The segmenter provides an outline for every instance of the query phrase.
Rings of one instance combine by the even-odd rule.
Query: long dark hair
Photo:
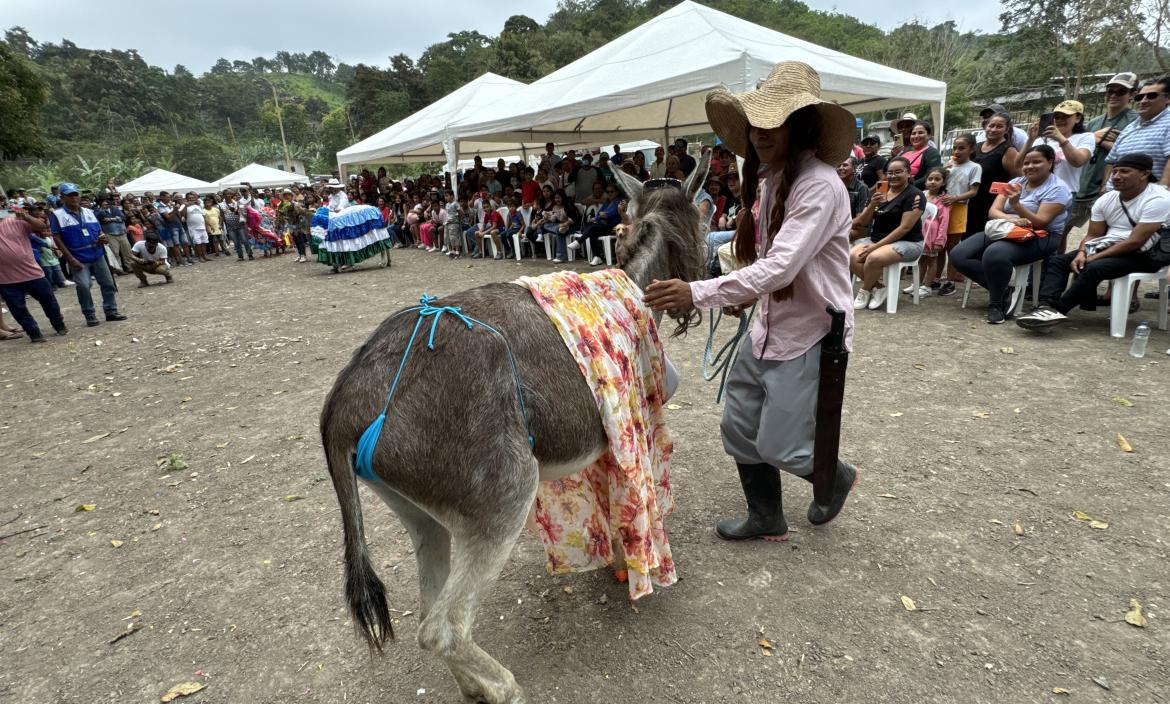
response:
[[[788,149],[784,157],[784,167],[780,172],[770,174],[769,178],[774,179],[776,196],[769,220],[769,232],[763,234],[763,248],[766,253],[773,237],[782,225],[786,210],[786,202],[794,182],[799,174],[801,152],[814,148],[821,132],[820,114],[814,106],[806,106],[791,114],[785,122],[788,127]],[[741,175],[741,209],[734,239],[735,257],[745,266],[755,262],[758,257],[756,232],[757,226],[752,209],[758,196],[760,159],[751,142],[749,125],[745,160]]]

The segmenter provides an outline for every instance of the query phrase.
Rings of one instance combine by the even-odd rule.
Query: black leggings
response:
[[[1036,237],[1026,242],[1019,242],[1003,240],[990,242],[985,233],[979,232],[971,235],[954,247],[950,254],[951,262],[957,270],[988,290],[990,303],[997,306],[1004,300],[1006,292],[1011,282],[1014,267],[1029,264],[1046,259],[1056,251],[1059,237]]]

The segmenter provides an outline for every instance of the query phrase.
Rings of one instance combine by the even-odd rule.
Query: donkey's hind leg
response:
[[[444,658],[456,679],[464,696],[470,701],[492,704],[522,704],[525,699],[511,672],[475,644],[471,634],[480,597],[494,584],[522,528],[536,491],[538,471],[535,459],[529,456],[497,472],[490,489],[481,486],[476,498],[478,504],[445,521],[452,533],[452,571],[431,612],[420,625],[419,642],[424,649],[435,651]]]
[[[371,489],[394,511],[409,533],[416,555],[420,594],[419,620],[425,619],[447,580],[450,567],[450,533],[428,513],[383,482],[365,484]]]

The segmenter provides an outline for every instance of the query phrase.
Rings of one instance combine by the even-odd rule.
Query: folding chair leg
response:
[[[518,262],[521,261],[521,241],[520,236],[517,232],[512,235],[514,246],[515,257]]]
[[[967,278],[964,285],[963,295],[961,303],[961,308],[965,309],[967,306],[972,285],[971,279]]]

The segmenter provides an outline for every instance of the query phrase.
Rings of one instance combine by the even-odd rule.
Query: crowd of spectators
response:
[[[861,283],[853,307],[875,309],[900,292],[885,290],[882,273],[890,264],[920,262],[923,277],[917,294],[951,296],[968,278],[989,292],[988,323],[999,324],[1012,317],[1013,279],[1018,267],[1043,262],[1042,307],[1019,320],[1022,327],[1041,328],[1061,323],[1072,307],[1095,308],[1097,283],[1129,273],[1155,271],[1166,264],[1159,243],[1163,224],[1170,216],[1170,168],[1170,77],[1139,82],[1133,73],[1120,73],[1107,82],[1105,113],[1086,120],[1082,103],[1065,99],[1031,125],[1017,126],[1003,105],[988,105],[980,114],[981,133],[957,136],[944,161],[931,125],[909,112],[894,124],[898,137],[888,158],[877,135],[866,136],[837,170],[847,191],[853,218],[851,268]],[[174,282],[174,269],[222,258],[246,261],[297,251],[297,263],[310,261],[310,223],[317,208],[327,203],[334,212],[353,202],[378,207],[397,248],[412,247],[456,258],[535,256],[546,247],[558,264],[584,249],[592,253],[589,265],[602,265],[603,240],[628,218],[627,201],[614,174],[617,168],[640,180],[689,177],[698,164],[683,138],[646,157],[643,152],[565,150],[549,142],[536,165],[500,160],[487,167],[479,157],[463,172],[396,180],[384,169],[365,169],[348,180],[266,191],[246,185],[209,195],[170,193],[122,195],[111,181],[93,193],[71,184],[55,185],[40,203],[22,190],[0,196],[0,209],[15,215],[0,221],[0,295],[31,340],[44,340],[25,303],[28,296],[38,301],[58,334],[67,332],[52,290],[73,287],[88,326],[100,324],[89,288],[97,280],[106,322],[124,320],[117,303],[118,277],[135,276],[139,287],[151,286],[150,275]],[[711,150],[710,169],[695,201],[705,228],[711,274],[720,272],[719,248],[732,239],[741,208],[740,177],[733,153],[717,145]],[[1067,255],[1072,229],[1088,223],[1088,236]],[[0,318],[0,338],[18,338],[18,331]]]

